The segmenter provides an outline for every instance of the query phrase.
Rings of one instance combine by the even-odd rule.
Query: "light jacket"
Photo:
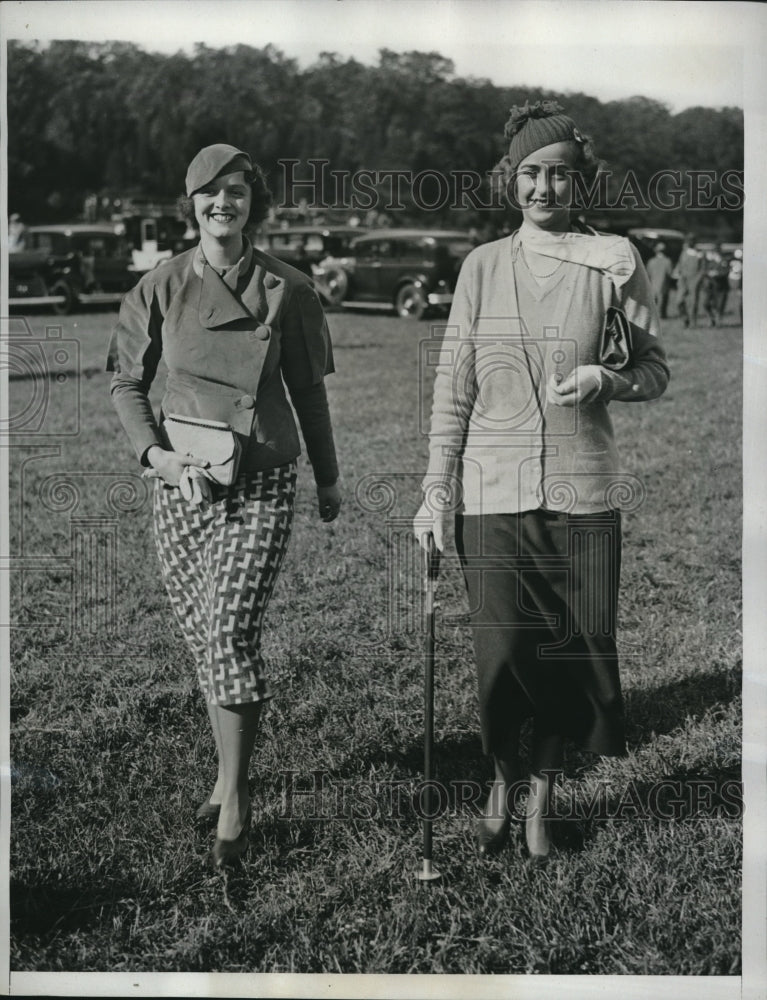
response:
[[[475,248],[463,262],[437,364],[433,398],[429,466],[423,485],[428,506],[471,514],[517,513],[541,507],[575,513],[590,513],[641,501],[641,483],[621,474],[608,407],[609,400],[641,401],[662,395],[670,375],[660,340],[658,316],[647,274],[637,253],[626,239],[593,234],[596,266],[564,261],[556,279],[562,284],[550,307],[537,288],[536,327],[519,303],[531,294],[517,287],[514,238],[509,237]],[[572,409],[548,404],[546,385],[553,374],[564,378],[579,365],[600,365],[602,336],[610,307],[621,310],[631,326],[631,361],[620,372],[601,367],[599,392],[592,401]],[[612,257],[620,267],[610,267]]]
[[[309,279],[299,271],[255,249],[250,264],[233,290],[211,266],[195,267],[196,247],[149,271],[124,298],[108,350],[107,371],[112,371],[111,398],[142,465],[151,446],[167,447],[160,426],[163,416],[173,413],[228,422],[242,440],[241,471],[256,471],[281,465],[296,458],[301,450],[295,420],[284,389],[287,385],[318,485],[332,485],[339,476],[323,376],[334,371],[331,341],[322,307]],[[155,417],[148,395],[162,356],[168,369],[159,422]]]

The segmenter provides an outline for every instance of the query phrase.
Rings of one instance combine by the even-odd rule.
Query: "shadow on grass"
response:
[[[627,739],[630,749],[649,744],[659,735],[668,734],[684,726],[688,719],[698,717],[719,706],[728,706],[740,693],[741,678],[739,669],[724,667],[718,670],[702,671],[653,688],[626,691],[624,695]],[[478,725],[477,734],[435,739],[435,753],[438,768],[449,778],[468,778],[489,770],[489,757],[482,752]],[[423,768],[423,741],[413,741],[400,751],[370,754],[364,759],[363,764],[396,763],[408,774],[418,774]],[[526,752],[529,723],[523,728],[522,753]]]
[[[740,694],[740,675],[737,669],[725,668],[697,673],[651,689],[628,691],[625,696],[625,706],[627,737],[630,748],[651,744],[657,736],[670,733],[683,726],[689,718],[700,716],[716,707],[729,705]],[[490,758],[482,752],[478,726],[477,733],[435,738],[434,754],[437,776],[441,781],[490,780],[492,769]],[[421,776],[423,770],[424,748],[422,738],[416,738],[398,750],[379,750],[354,760],[355,770],[364,772],[370,767],[389,766],[404,778]],[[523,728],[522,752],[523,758],[528,748],[529,723]],[[597,760],[597,756],[583,753],[585,760]],[[576,750],[575,755],[580,760],[581,752]]]
[[[576,826],[585,842],[591,841],[605,822],[639,823],[655,827],[673,824],[678,827],[705,821],[716,820],[736,824],[742,819],[744,808],[740,766],[733,765],[691,770],[678,769],[657,780],[633,780],[620,786],[599,785],[590,789],[588,795],[562,803],[557,808],[562,826]]]
[[[741,678],[739,669],[724,667],[718,670],[701,671],[653,688],[627,691],[625,695],[625,711],[629,746],[639,746],[651,742],[657,735],[669,733],[683,725],[689,717],[697,717],[717,706],[730,704],[740,693]]]
[[[135,898],[135,887],[124,884],[114,884],[100,888],[88,885],[69,886],[41,883],[30,885],[11,878],[9,888],[11,916],[11,934],[18,939],[32,935],[47,937],[56,934],[84,930],[109,918],[116,905],[130,898]]]

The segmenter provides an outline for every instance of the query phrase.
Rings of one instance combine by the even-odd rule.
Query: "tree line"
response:
[[[640,96],[605,103],[589,95],[522,87],[500,87],[486,79],[457,77],[451,61],[434,52],[394,52],[383,48],[374,67],[327,52],[305,70],[270,44],[263,48],[238,45],[217,50],[198,43],[191,53],[158,54],[124,42],[55,41],[47,46],[14,42],[8,44],[8,206],[28,222],[76,219],[82,212],[85,196],[146,196],[171,200],[181,193],[187,162],[202,145],[226,140],[247,149],[265,170],[278,205],[286,201],[286,160],[299,161],[289,179],[295,180],[310,160],[325,160],[332,171],[355,175],[361,172],[408,171],[415,174],[466,171],[485,177],[504,152],[503,129],[510,105],[544,99],[558,100],[593,141],[609,170],[607,196],[594,211],[614,220],[631,218],[634,224],[682,228],[724,239],[740,239],[742,221],[743,117],[741,109],[692,107],[675,114],[663,103]],[[504,212],[489,197],[489,181],[483,181],[482,192],[459,218],[452,200],[436,206],[425,223],[476,224]],[[406,196],[401,219],[413,222],[419,206]]]

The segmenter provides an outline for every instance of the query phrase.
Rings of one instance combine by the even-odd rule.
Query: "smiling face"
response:
[[[515,176],[515,195],[526,222],[535,228],[556,232],[569,230],[570,209],[573,189],[571,174],[575,171],[579,155],[579,145],[573,141],[561,141],[538,149],[521,161]]]
[[[220,242],[227,242],[240,234],[248,219],[251,206],[251,188],[242,170],[217,177],[192,195],[195,215],[203,240],[207,238]]]

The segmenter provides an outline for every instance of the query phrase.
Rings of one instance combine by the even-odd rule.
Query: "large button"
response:
[[[252,332],[252,336],[256,339],[263,340],[268,340],[271,335],[271,328],[267,325],[260,325]]]
[[[253,396],[249,394],[245,394],[237,400],[237,405],[241,408],[246,409],[250,409],[254,408],[255,404],[255,400]]]

